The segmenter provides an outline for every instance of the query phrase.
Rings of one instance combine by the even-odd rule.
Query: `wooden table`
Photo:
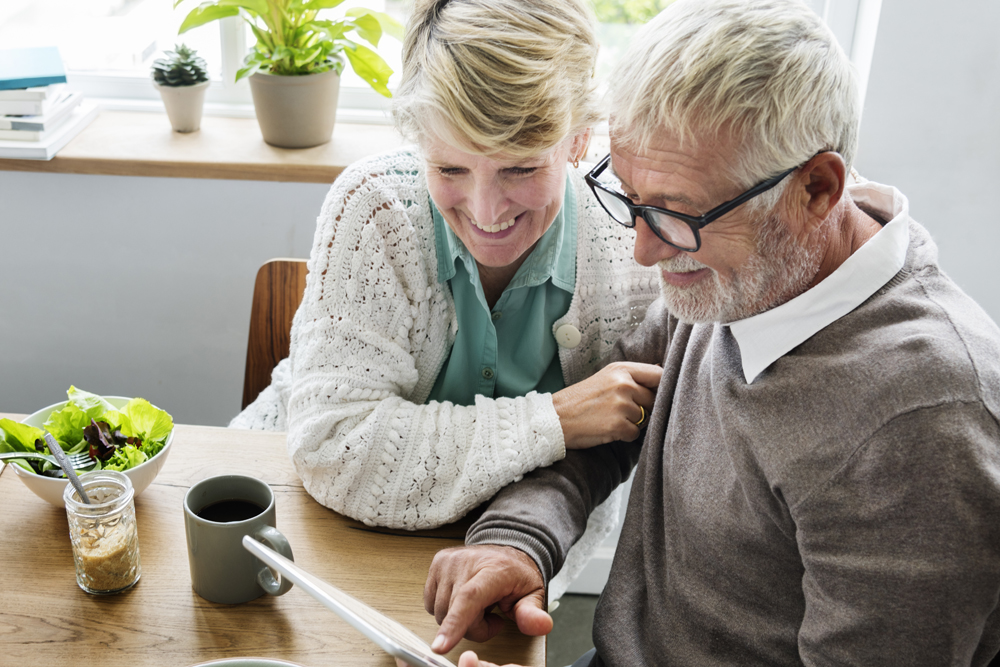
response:
[[[394,660],[297,587],[281,597],[266,596],[238,606],[206,602],[192,591],[187,557],[182,508],[182,497],[194,482],[223,473],[245,473],[268,482],[276,495],[277,527],[289,538],[297,564],[408,626],[429,643],[436,635],[437,623],[423,608],[422,591],[428,567],[436,550],[461,544],[466,523],[415,533],[369,528],[319,505],[305,492],[287,457],[284,434],[177,425],[170,456],[157,479],[135,500],[142,571],[141,581],[130,591],[112,596],[91,596],[77,588],[65,512],[32,494],[11,471],[0,472],[0,558],[4,575],[0,580],[0,665],[102,667],[149,665],[180,667],[227,657],[255,656],[286,660],[310,667],[369,665],[394,666]],[[463,641],[448,657],[456,664],[461,651],[472,648],[484,659],[500,664],[545,665],[545,639],[524,637],[509,621],[503,633],[484,645]]]

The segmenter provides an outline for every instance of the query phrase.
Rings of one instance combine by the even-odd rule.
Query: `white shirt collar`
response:
[[[748,384],[753,382],[767,367],[828,325],[855,309],[888,282],[903,267],[909,242],[909,210],[907,198],[895,188],[875,183],[856,177],[859,181],[846,187],[854,201],[878,212],[890,221],[830,275],[817,285],[784,304],[749,318],[730,323],[730,328],[740,348],[744,374]]]

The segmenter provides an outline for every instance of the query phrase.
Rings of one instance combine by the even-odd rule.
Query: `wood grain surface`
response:
[[[287,149],[270,146],[264,142],[255,118],[204,117],[199,131],[188,133],[173,132],[164,113],[105,111],[49,161],[0,159],[0,170],[63,173],[298,182],[331,184],[346,166],[364,157],[404,145],[402,137],[391,126],[336,123],[331,141],[320,146],[303,149]]]
[[[222,658],[253,656],[287,660],[309,667],[371,665],[393,667],[392,659],[308,595],[294,587],[282,597],[266,596],[238,606],[205,602],[191,590],[182,511],[183,496],[193,483],[214,475],[232,473],[252,475],[266,481],[276,493],[277,526],[290,540],[297,564],[404,624],[430,643],[438,625],[423,609],[422,590],[429,564],[436,550],[460,544],[469,520],[435,530],[412,533],[369,528],[321,506],[305,492],[287,457],[284,434],[178,425],[166,465],[152,485],[136,499],[142,577],[134,589],[118,595],[92,597],[76,586],[66,513],[35,496],[9,471],[0,472],[0,553],[5,575],[0,582],[0,664],[13,666],[80,667],[185,666]],[[499,664],[544,665],[545,639],[524,637],[509,621],[503,633],[485,645],[463,641],[448,657],[456,664],[461,651],[472,648],[483,658]]]

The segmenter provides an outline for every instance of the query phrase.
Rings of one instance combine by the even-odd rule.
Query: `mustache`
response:
[[[694,271],[706,268],[706,266],[689,255],[684,252],[668,259],[662,260],[656,264],[661,271],[666,271],[672,273],[680,273]]]

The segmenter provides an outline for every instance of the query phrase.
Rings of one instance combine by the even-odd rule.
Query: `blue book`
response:
[[[0,90],[16,89],[48,85],[67,81],[63,62],[56,47],[30,47],[32,48],[0,49]]]

